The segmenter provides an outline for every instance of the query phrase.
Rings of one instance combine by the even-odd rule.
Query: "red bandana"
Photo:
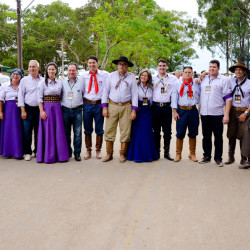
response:
[[[89,82],[88,93],[91,91],[92,83],[92,77],[94,77],[95,91],[96,95],[98,92],[98,83],[96,75],[98,70],[96,70],[95,73],[92,73],[90,70],[89,72],[91,75]]]
[[[183,84],[181,86],[180,91],[180,95],[182,98],[184,90],[184,85],[188,85],[189,89],[189,96],[192,97],[192,87],[190,83],[194,82],[193,81],[192,77],[187,83],[183,77]]]

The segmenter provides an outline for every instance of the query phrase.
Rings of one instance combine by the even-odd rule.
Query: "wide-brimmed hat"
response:
[[[237,62],[237,63],[229,68],[229,70],[233,73],[234,73],[236,68],[241,68],[247,72],[248,75],[250,72],[249,70],[244,63],[240,62]]]
[[[116,64],[117,66],[118,62],[123,61],[127,63],[128,65],[128,67],[132,67],[135,65],[133,63],[129,61],[127,57],[121,56],[119,59],[115,60],[112,61],[112,63]]]

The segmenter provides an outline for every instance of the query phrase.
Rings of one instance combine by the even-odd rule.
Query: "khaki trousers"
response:
[[[105,134],[105,140],[108,141],[114,142],[115,141],[118,123],[119,121],[120,135],[120,142],[126,142],[130,141],[131,127],[131,125],[132,121],[130,120],[131,110],[132,112],[131,105],[131,104],[123,106],[116,105],[112,104],[109,103],[108,108],[109,116],[106,120],[105,127],[105,131],[104,136]]]

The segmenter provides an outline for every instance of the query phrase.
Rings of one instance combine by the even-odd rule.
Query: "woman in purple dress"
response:
[[[37,143],[37,162],[51,163],[60,162],[64,162],[69,160],[69,156],[65,132],[61,107],[60,101],[60,97],[62,88],[62,82],[58,79],[55,78],[58,71],[57,65],[52,62],[47,65],[45,76],[45,79],[39,82],[37,92],[40,115]]]
[[[19,87],[19,83],[22,77],[22,72],[18,69],[13,69],[10,76],[11,81],[10,85],[2,87],[0,93],[0,119],[2,120],[1,129],[0,151],[0,155],[9,158],[14,157],[18,159],[23,159],[23,133],[21,115],[21,111],[17,104],[18,93]],[[4,108],[2,107],[4,102]]]

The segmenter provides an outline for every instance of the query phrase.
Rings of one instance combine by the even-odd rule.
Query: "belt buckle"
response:
[[[122,103],[118,103],[119,106],[122,106]]]
[[[192,106],[188,106],[188,110],[191,110],[192,108]]]
[[[164,105],[165,104],[161,102],[160,105],[160,107],[163,107]]]
[[[92,101],[92,104],[96,104],[96,101]]]

